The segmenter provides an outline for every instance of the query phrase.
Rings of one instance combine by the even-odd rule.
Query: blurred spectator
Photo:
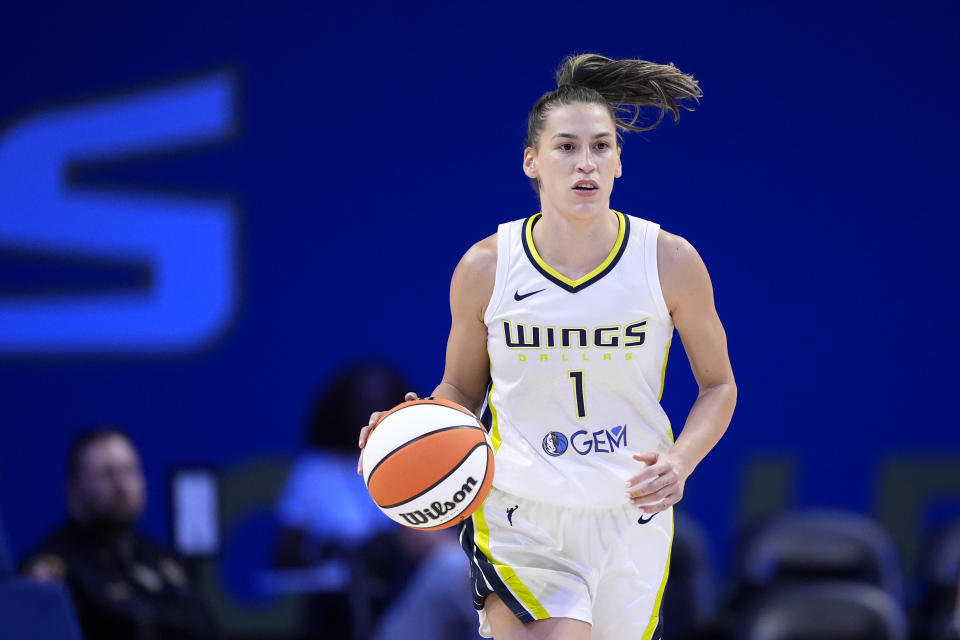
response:
[[[387,365],[376,363],[358,363],[343,369],[317,397],[308,417],[307,449],[296,458],[277,505],[277,516],[281,528],[274,554],[274,567],[286,570],[287,580],[277,581],[294,586],[293,590],[312,595],[303,624],[305,638],[368,638],[377,615],[397,592],[414,569],[413,561],[398,547],[393,535],[400,527],[382,513],[373,502],[357,470],[359,428],[367,423],[371,412],[398,404],[412,387],[401,374]]]
[[[374,504],[356,471],[359,452],[357,441],[360,426],[366,424],[372,411],[393,406],[401,402],[410,385],[397,371],[383,364],[360,363],[343,370],[319,396],[310,414],[307,437],[309,449],[297,456],[277,506],[277,515],[281,525],[281,533],[275,555],[275,566],[291,568],[317,565],[331,556],[358,549],[379,532],[391,530],[394,524]]]
[[[388,518],[375,506],[357,470],[359,428],[367,423],[371,412],[396,406],[412,387],[398,371],[381,363],[358,363],[343,369],[319,395],[309,415],[307,439],[309,446],[294,462],[276,509],[281,530],[274,555],[275,572],[273,584],[311,594],[302,637],[368,639],[385,610],[388,622],[380,626],[378,639],[419,637],[452,640],[476,639],[477,616],[471,603],[468,565],[452,531],[424,532],[405,529]],[[430,630],[423,630],[423,615],[430,619]]]
[[[67,474],[67,522],[48,536],[37,552],[25,561],[22,568],[24,577],[38,581],[64,581],[71,593],[85,638],[89,640],[124,638],[133,640],[156,639],[206,639],[220,637],[213,619],[205,604],[191,588],[184,568],[174,556],[163,551],[134,529],[145,507],[145,483],[138,454],[130,438],[119,429],[100,427],[83,433],[74,441],[68,457]]]
[[[419,531],[403,528],[396,535],[407,554],[419,560],[419,565],[406,588],[385,613],[379,624],[374,640],[407,640],[415,635],[418,640],[480,640],[478,633],[478,617],[472,603],[468,562],[456,538],[456,528],[437,531]]]

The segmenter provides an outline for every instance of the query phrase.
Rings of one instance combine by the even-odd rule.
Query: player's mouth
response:
[[[574,192],[579,196],[584,197],[591,197],[599,192],[599,186],[597,182],[592,180],[579,180],[573,187]]]

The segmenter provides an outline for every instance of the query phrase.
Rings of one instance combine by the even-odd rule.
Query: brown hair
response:
[[[597,54],[582,54],[566,57],[556,73],[557,89],[543,94],[535,104],[529,115],[525,147],[536,148],[550,111],[558,106],[576,103],[599,104],[607,107],[618,133],[618,146],[622,143],[620,131],[649,131],[659,126],[668,110],[678,121],[680,108],[690,111],[703,95],[699,85],[692,75],[685,74],[671,64],[663,65],[637,59],[614,60]],[[639,123],[642,107],[658,107],[657,119],[647,127]],[[537,180],[531,179],[534,189],[539,191]]]

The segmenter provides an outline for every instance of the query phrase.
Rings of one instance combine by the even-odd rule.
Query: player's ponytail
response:
[[[556,73],[557,89],[542,95],[529,115],[526,146],[536,148],[550,110],[557,106],[575,103],[602,104],[608,108],[618,131],[648,131],[659,125],[668,111],[677,121],[680,109],[691,110],[702,94],[697,81],[691,75],[685,74],[671,64],[663,65],[636,59],[615,60],[596,54],[582,54],[565,58]],[[645,107],[657,107],[656,121],[644,127],[640,120],[641,110]]]

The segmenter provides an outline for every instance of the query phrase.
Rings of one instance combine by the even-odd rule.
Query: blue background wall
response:
[[[16,553],[23,554],[62,517],[62,462],[72,434],[95,421],[127,426],[143,451],[152,503],[143,525],[159,539],[167,536],[166,473],[173,463],[209,462],[226,471],[251,461],[293,455],[302,445],[307,402],[340,363],[380,355],[407,371],[423,394],[439,380],[448,325],[447,289],[452,268],[471,243],[538,209],[520,165],[526,115],[564,54],[586,51],[672,63],[699,78],[705,95],[699,109],[648,134],[628,136],[612,205],[691,239],[710,268],[740,390],[739,406],[727,436],[689,481],[685,507],[708,527],[721,568],[740,523],[768,501],[853,508],[901,525],[900,542],[957,509],[960,436],[954,409],[958,383],[957,295],[958,165],[956,3],[766,3],[506,4],[339,4],[256,10],[212,3],[112,10],[9,8],[0,22],[0,462],[0,504]],[[697,391],[681,349],[672,350],[664,404],[679,427]],[[132,315],[102,311],[119,300],[142,305]],[[911,489],[911,478],[922,471],[931,476]],[[20,312],[41,320],[18,326]]]

